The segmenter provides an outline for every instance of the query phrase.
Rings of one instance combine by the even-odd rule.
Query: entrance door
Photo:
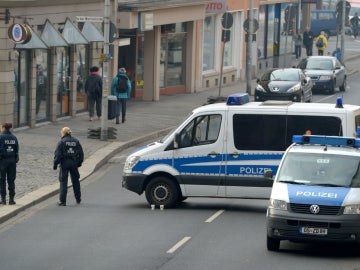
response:
[[[57,116],[64,116],[69,115],[69,107],[70,85],[70,68],[69,61],[70,63],[69,54],[69,48],[59,47],[57,50],[57,71],[58,91],[58,95],[57,104],[58,102],[57,111]]]
[[[30,75],[29,77],[31,58],[31,50],[21,50],[15,54],[17,58],[17,65],[14,71],[14,86],[15,90],[14,105],[14,127],[18,127],[28,125],[29,121],[29,87],[30,83],[29,81]]]

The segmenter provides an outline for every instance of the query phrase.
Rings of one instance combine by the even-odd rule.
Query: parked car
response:
[[[306,76],[310,77],[313,82],[313,86],[312,88],[313,92],[317,91],[326,93],[333,94],[335,90],[335,88],[339,87],[339,90],[342,92],[346,90],[346,86],[347,76],[345,67],[336,57],[332,56],[308,56],[310,57],[301,60],[298,67],[303,70]]]
[[[280,100],[289,100],[297,102],[311,102],[312,96],[312,82],[310,78],[306,76],[302,70],[297,68],[275,68],[267,71],[259,78],[257,80],[257,85],[255,89],[255,101],[263,101],[271,99]]]

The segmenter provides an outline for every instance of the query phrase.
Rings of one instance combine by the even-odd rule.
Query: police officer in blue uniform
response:
[[[84,157],[83,149],[78,139],[72,136],[71,135],[71,131],[69,127],[64,127],[61,131],[61,139],[58,143],[55,152],[53,167],[55,171],[60,163],[60,170],[59,174],[60,188],[59,200],[58,205],[61,206],[66,206],[67,189],[69,172],[70,173],[73,189],[76,201],[78,204],[81,202],[81,198],[80,181],[79,182],[80,175],[78,169],[82,164]]]
[[[0,144],[0,187],[1,199],[0,204],[6,204],[6,180],[8,184],[9,196],[9,204],[13,206],[16,202],[14,201],[15,191],[16,165],[19,160],[19,154],[18,156],[19,147],[17,138],[9,131],[12,127],[12,123],[4,123],[1,125]]]

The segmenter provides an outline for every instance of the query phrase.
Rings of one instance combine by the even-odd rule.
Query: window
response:
[[[204,22],[204,33],[203,42],[204,46],[203,51],[203,71],[212,70],[214,69],[214,65],[215,43],[215,17],[216,16],[212,15],[210,16],[206,16]]]
[[[310,130],[312,135],[319,135],[338,136],[342,136],[343,134],[341,119],[336,117],[324,116],[309,116],[293,115],[288,117],[288,126],[287,147],[292,143],[292,135],[301,135],[305,134],[307,130]]]
[[[250,115],[236,114],[233,118],[233,134],[235,147],[239,150],[266,150],[281,151],[285,150],[286,122],[286,116],[280,115]]]
[[[237,150],[257,150],[280,151],[284,151],[292,142],[292,135],[303,135],[309,129],[313,135],[343,136],[341,120],[337,117],[319,116],[311,116],[291,115],[287,116],[279,115],[234,115],[233,120],[233,128],[234,144]]]
[[[211,144],[217,141],[221,125],[221,115],[206,115],[197,117],[188,124],[180,133],[180,138],[179,147],[184,148],[193,146]]]

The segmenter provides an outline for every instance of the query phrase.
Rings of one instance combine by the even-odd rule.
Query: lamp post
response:
[[[108,138],[108,102],[109,88],[108,59],[106,59],[103,63],[103,79],[102,102],[102,108],[101,129],[100,140],[106,141]],[[104,43],[103,52],[106,56],[107,57],[109,53],[109,32],[110,10],[110,0],[105,0],[104,11]]]
[[[247,84],[246,91],[250,96],[251,92],[251,87],[252,59],[252,44],[254,24],[253,23],[253,0],[250,0],[250,4],[248,16],[249,24],[248,39],[246,45],[246,60],[247,58],[246,65],[246,78]]]

